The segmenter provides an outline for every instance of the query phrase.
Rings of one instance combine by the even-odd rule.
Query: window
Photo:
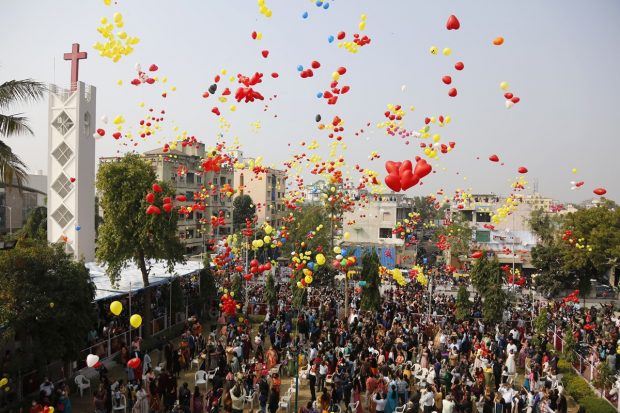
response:
[[[52,153],[53,157],[63,166],[67,163],[74,153],[66,143],[62,142]]]
[[[52,123],[52,124],[63,136],[66,135],[69,130],[73,127],[74,123],[70,117],[69,117],[65,111],[62,111],[58,116]]]
[[[52,217],[62,228],[66,227],[69,222],[73,219],[73,214],[63,205],[62,205],[56,209],[52,215]]]
[[[490,241],[490,231],[478,231],[480,230],[476,231],[476,242],[483,243],[489,243]]]
[[[389,217],[390,213],[388,212],[383,212],[382,216],[382,220],[385,221],[389,220]]]
[[[392,238],[392,229],[390,228],[380,228],[379,231],[379,238],[385,239],[388,238]]]
[[[490,213],[486,212],[476,212],[476,222],[488,223],[491,222],[491,217]]]
[[[194,184],[195,179],[193,178],[195,177],[194,173],[187,173],[186,176],[186,182],[189,184]]]
[[[68,195],[72,188],[72,185],[70,181],[63,172],[59,176],[52,185],[52,189],[59,195],[64,198]]]
[[[189,212],[189,214],[187,216],[187,220],[193,220],[194,216],[194,212],[192,211],[193,212]]]
[[[187,191],[185,194],[186,197],[188,202],[192,202],[194,198],[194,193],[191,191]]]
[[[193,229],[189,229],[188,231],[187,229],[187,239],[191,239],[194,238],[194,231]]]
[[[202,179],[201,175],[196,175],[196,180],[197,184],[201,184],[202,183]]]

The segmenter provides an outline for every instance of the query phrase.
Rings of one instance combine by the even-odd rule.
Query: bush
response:
[[[563,375],[569,374],[573,374],[574,376],[573,369],[571,363],[566,360],[563,358],[558,361],[558,373],[565,374]]]
[[[566,389],[566,392],[578,402],[587,397],[595,397],[595,394],[590,386],[586,380],[579,376],[570,374],[572,375],[567,375],[563,378]]]
[[[607,401],[595,396],[586,397],[579,402],[579,406],[584,407],[587,413],[617,413],[615,408]]]

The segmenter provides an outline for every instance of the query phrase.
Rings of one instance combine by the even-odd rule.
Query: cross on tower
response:
[[[64,53],[64,60],[71,60],[72,63],[71,68],[71,85],[70,87],[71,91],[75,91],[77,88],[78,77],[79,65],[79,60],[87,58],[87,53],[78,51],[80,47],[78,43],[73,43],[71,53]]]

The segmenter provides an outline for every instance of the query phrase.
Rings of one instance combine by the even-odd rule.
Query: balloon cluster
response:
[[[259,12],[263,15],[268,18],[272,16],[272,10],[267,7],[265,0],[258,0],[258,2]]]
[[[318,92],[316,97],[325,99],[329,105],[334,105],[337,103],[339,96],[347,93],[350,89],[350,87],[346,85],[339,88],[339,81],[340,77],[344,75],[348,70],[344,67],[340,67],[332,73],[332,81],[330,85],[331,90],[326,90],[323,92]]]
[[[137,72],[137,77],[133,79],[130,83],[135,86],[138,86],[145,83],[148,84],[154,84],[158,79],[150,76],[147,72],[143,71],[140,64],[136,64],[135,68]],[[158,66],[152,63],[147,71],[151,73],[158,71]]]
[[[423,267],[419,265],[414,265],[410,271],[409,270],[409,275],[410,279],[414,279],[420,284],[425,287],[428,285],[428,280],[425,275]]]
[[[577,239],[571,230],[565,230],[564,234],[562,234],[562,240],[566,242],[570,246],[580,250],[585,250],[588,252],[592,252],[593,250],[591,246],[587,244],[587,243],[583,237]]]
[[[220,307],[224,313],[230,316],[234,316],[240,307],[234,298],[234,292],[229,292],[225,288],[224,293],[220,299]]]
[[[504,81],[500,83],[500,88],[505,92],[503,96],[504,96],[505,100],[505,106],[508,110],[509,109],[516,104],[520,102],[520,98],[516,96],[511,92],[509,90],[509,83]]]
[[[385,165],[388,174],[385,179],[386,185],[395,192],[399,192],[402,190],[406,190],[418,184],[420,180],[429,174],[432,170],[432,166],[423,159],[417,156],[415,169],[412,170],[412,165],[411,161],[407,160],[400,162],[387,161]]]
[[[409,216],[401,222],[400,221],[396,223],[392,231],[392,233],[398,237],[405,242],[405,246],[414,245],[417,241],[413,233],[417,225],[420,221],[421,217],[419,213],[411,212],[407,215]]]
[[[247,281],[250,281],[254,275],[261,274],[266,271],[270,271],[272,268],[272,266],[270,262],[266,262],[265,264],[260,264],[258,260],[254,259],[250,262],[249,274],[245,274],[243,278]]]
[[[506,274],[507,278],[507,283],[510,285],[516,285],[523,288],[526,282],[525,276],[524,278],[519,269],[515,269],[514,274],[511,267],[511,266],[506,264],[501,267],[501,270]]]
[[[152,192],[147,193],[145,200],[149,204],[146,210],[146,215],[161,215],[161,208],[154,204],[157,200],[156,194],[160,194],[163,190],[160,184],[154,183],[152,186]],[[161,204],[163,209],[166,213],[171,213],[173,209],[172,197],[164,197]],[[181,199],[187,200],[184,195],[180,195]]]
[[[579,297],[580,290],[574,290],[572,293],[567,296],[563,298],[563,303],[567,303],[572,302],[576,304],[579,304],[580,301],[578,295]]]
[[[93,45],[94,49],[99,51],[100,55],[110,59],[114,62],[118,62],[122,57],[131,54],[134,50],[133,46],[139,43],[140,39],[138,37],[130,36],[124,31],[120,31],[114,33],[115,26],[119,29],[123,28],[124,26],[123,18],[121,13],[117,12],[113,15],[113,23],[111,23],[105,17],[100,20],[101,25],[96,30],[107,40],[105,43],[97,42]]]

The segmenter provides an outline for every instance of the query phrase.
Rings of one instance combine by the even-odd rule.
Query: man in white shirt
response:
[[[431,413],[433,409],[434,403],[434,394],[429,384],[426,389],[426,392],[421,396],[420,401],[420,405],[422,406],[423,410],[424,413]]]
[[[452,399],[452,395],[448,394],[442,403],[442,413],[453,413],[455,408],[455,403]]]
[[[512,407],[512,403],[513,399],[517,394],[514,389],[512,389],[511,385],[505,382],[501,388],[500,386],[499,392],[503,398],[504,408],[503,413],[511,413]]]

